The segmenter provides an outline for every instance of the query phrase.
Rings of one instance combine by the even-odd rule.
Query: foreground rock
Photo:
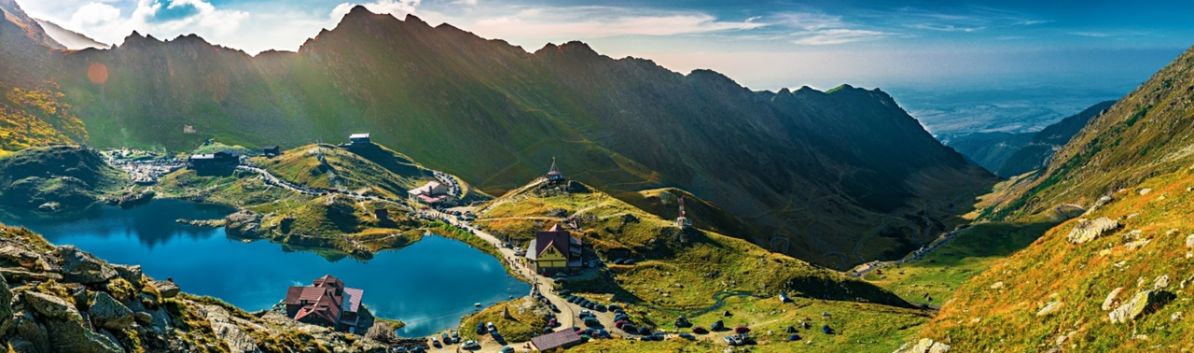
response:
[[[1135,320],[1140,317],[1155,311],[1169,302],[1173,298],[1173,294],[1168,292],[1156,290],[1147,290],[1138,293],[1125,303],[1110,313],[1109,318],[1112,323],[1126,323]]]
[[[908,343],[892,353],[948,353],[951,347],[947,344],[941,342],[937,342],[928,338],[923,338],[914,344]]]
[[[1075,244],[1081,244],[1095,239],[1103,235],[1120,227],[1119,222],[1105,217],[1101,217],[1093,220],[1087,220],[1085,219],[1079,220],[1075,227],[1067,236],[1068,241]]]
[[[0,227],[0,301],[0,348],[19,353],[115,353],[138,352],[310,352],[383,353],[388,346],[371,339],[348,335],[321,327],[297,323],[281,315],[248,313],[213,299],[188,295],[170,281],[155,281],[143,275],[139,266],[112,265],[74,247],[55,247],[28,230]]]

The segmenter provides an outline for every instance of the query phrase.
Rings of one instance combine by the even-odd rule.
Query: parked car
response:
[[[453,342],[451,339],[451,338],[447,332],[445,332],[441,334],[441,340],[442,340],[444,344],[452,344]]]
[[[509,346],[505,346],[501,348],[500,353],[514,353],[515,351],[515,349]]]
[[[477,341],[473,340],[467,340],[462,344],[461,348],[465,349],[466,350],[477,350],[481,348],[480,344]]]
[[[437,348],[442,348],[442,345],[438,339],[434,337],[432,337],[431,340],[432,347],[433,346]]]

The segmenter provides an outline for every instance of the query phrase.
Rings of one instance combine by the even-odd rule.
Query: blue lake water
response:
[[[348,286],[364,289],[364,302],[378,317],[398,319],[408,323],[398,334],[410,337],[423,336],[457,326],[461,318],[475,310],[474,303],[489,305],[529,293],[528,285],[508,275],[497,259],[459,241],[432,235],[405,248],[380,252],[372,259],[365,261],[349,258],[330,260],[311,252],[286,250],[279,244],[266,241],[244,242],[227,238],[223,229],[198,228],[175,223],[178,218],[201,219],[223,218],[228,209],[173,200],[157,200],[145,205],[126,210],[107,206],[94,208],[81,214],[53,219],[27,217],[3,219],[6,224],[27,226],[58,245],[71,244],[114,263],[140,264],[147,274],[158,279],[172,278],[185,292],[216,297],[250,311],[269,308],[283,299],[288,286],[307,283],[327,273],[343,279]]]

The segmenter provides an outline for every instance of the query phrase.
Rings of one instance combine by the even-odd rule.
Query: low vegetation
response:
[[[529,297],[503,302],[487,308],[479,312],[464,318],[459,327],[460,334],[467,339],[480,339],[485,340],[492,339],[489,334],[478,335],[476,329],[479,324],[484,326],[488,323],[493,323],[503,338],[509,342],[525,342],[542,333],[541,329],[548,324],[548,316],[552,314],[549,308]]]
[[[1194,222],[1194,169],[1187,169],[1154,177],[1133,188],[1120,190],[1111,195],[1114,200],[1089,214],[1050,229],[1040,240],[989,269],[959,288],[953,299],[921,333],[923,337],[948,342],[962,351],[1046,351],[1054,349],[1078,351],[1188,351],[1194,348],[1194,341],[1188,333],[1194,328],[1185,315],[1193,310],[1189,299],[1194,293]],[[1083,220],[1101,217],[1116,220],[1120,227],[1094,235],[1092,240],[1076,243],[1068,236]]]

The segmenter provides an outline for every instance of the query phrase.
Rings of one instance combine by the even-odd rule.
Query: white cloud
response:
[[[501,38],[542,38],[546,41],[554,41],[636,35],[647,36],[663,36],[757,29],[769,25],[750,18],[739,21],[725,21],[703,12],[677,11],[662,11],[596,6],[577,7],[540,7],[522,8],[502,16],[482,16],[465,25],[467,28],[487,36]]]
[[[803,45],[833,45],[864,41],[878,39],[889,35],[885,32],[869,30],[854,29],[836,28],[832,29],[820,30],[806,34],[802,34],[792,43]]]
[[[89,26],[103,24],[117,20],[120,16],[120,10],[113,6],[105,3],[95,2],[90,2],[80,7],[71,17],[71,22],[76,25]]]

